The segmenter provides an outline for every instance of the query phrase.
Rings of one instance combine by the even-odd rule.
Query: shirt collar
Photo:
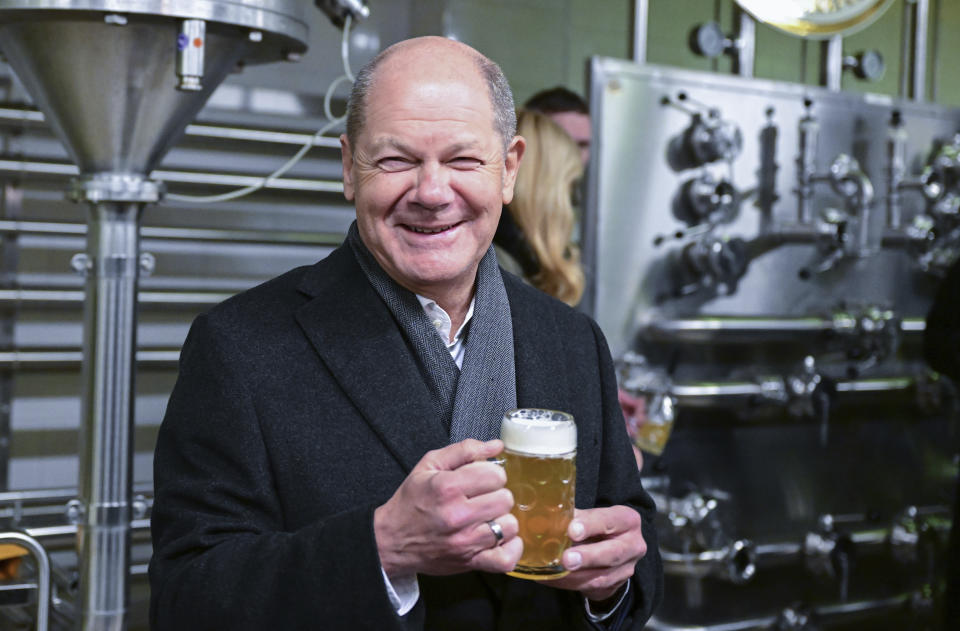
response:
[[[460,342],[464,334],[466,328],[472,317],[474,310],[475,297],[471,299],[468,309],[463,322],[457,331],[452,341],[449,341],[452,322],[447,312],[432,299],[416,294],[417,299],[423,308],[428,318],[440,335],[446,346],[450,347]]]

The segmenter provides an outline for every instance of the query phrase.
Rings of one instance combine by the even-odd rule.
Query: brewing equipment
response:
[[[86,252],[73,257],[73,267],[85,277],[83,430],[81,452],[80,497],[69,505],[68,516],[77,524],[80,553],[80,609],[83,629],[123,629],[127,601],[131,520],[143,516],[131,495],[133,386],[137,289],[140,270],[151,267],[151,259],[139,252],[139,227],[142,208],[161,199],[165,187],[150,174],[226,75],[241,64],[296,59],[305,51],[307,38],[304,3],[294,0],[0,0],[0,49],[70,153],[79,170],[70,193],[74,200],[88,204]]]
[[[957,166],[960,111],[888,97],[595,58],[591,67],[591,103],[596,151],[591,160],[582,251],[592,276],[586,307],[597,319],[619,361],[620,386],[648,400],[648,421],[636,429],[637,443],[646,450],[644,480],[655,495],[667,583],[664,605],[649,625],[654,629],[918,629],[931,622],[940,594],[954,480],[956,390],[950,381],[930,372],[919,353],[924,320],[940,275],[960,254]]]

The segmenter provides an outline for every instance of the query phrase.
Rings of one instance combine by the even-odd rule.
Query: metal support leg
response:
[[[86,274],[86,294],[84,328],[84,398],[81,442],[80,501],[76,517],[79,524],[80,566],[80,599],[83,631],[123,631],[128,599],[132,473],[136,304],[139,267],[139,220],[144,203],[160,197],[155,184],[143,179],[107,176],[80,181],[77,196],[90,202],[86,257],[75,258],[75,265]]]

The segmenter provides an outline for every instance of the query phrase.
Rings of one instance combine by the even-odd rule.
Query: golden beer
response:
[[[505,444],[503,457],[507,480],[506,486],[513,494],[515,502],[511,512],[519,522],[519,533],[524,545],[523,555],[509,575],[525,579],[542,580],[561,577],[568,573],[561,565],[562,552],[571,544],[566,533],[574,514],[575,482],[576,427],[572,416],[566,413],[540,409],[520,409],[508,412],[504,415],[501,437]]]

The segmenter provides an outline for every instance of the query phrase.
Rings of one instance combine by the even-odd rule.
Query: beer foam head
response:
[[[577,442],[576,427],[572,416],[562,412],[544,409],[523,408],[505,412],[501,429],[501,438],[505,444],[505,448],[512,451],[545,456],[567,454],[575,451]]]

